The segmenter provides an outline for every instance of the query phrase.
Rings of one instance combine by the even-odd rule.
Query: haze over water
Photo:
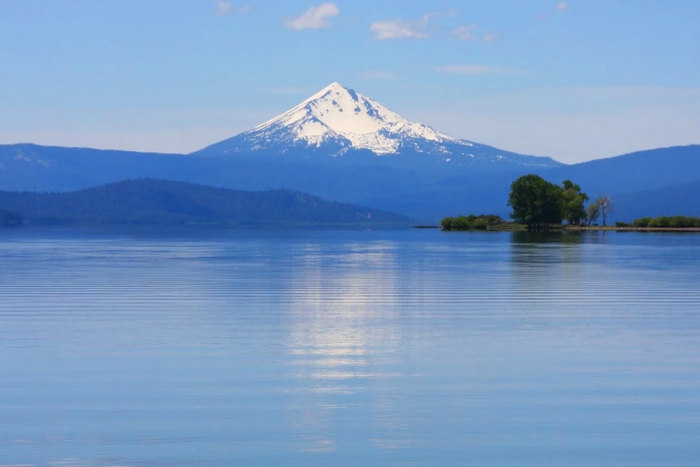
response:
[[[700,234],[603,233],[537,236],[520,233],[449,234],[436,231],[354,232],[304,231],[183,232],[165,236],[138,232],[108,235],[92,231],[0,231],[0,466],[308,466],[313,465],[392,466],[396,465],[443,466],[697,466],[700,454]]]

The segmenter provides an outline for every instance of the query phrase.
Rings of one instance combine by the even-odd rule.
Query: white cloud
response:
[[[370,31],[374,33],[376,40],[414,38],[418,39],[427,38],[427,34],[421,31],[423,25],[418,21],[405,20],[396,19],[398,20],[374,22],[370,27]]]
[[[394,73],[389,71],[375,70],[368,70],[358,74],[358,78],[363,80],[370,81],[387,81],[392,80],[397,78],[397,75]]]
[[[220,1],[216,3],[217,7],[217,11],[216,12],[217,16],[222,16],[231,13],[232,9],[232,6],[230,2],[224,1]]]
[[[326,28],[330,27],[329,18],[339,15],[339,9],[334,3],[325,3],[316,7],[311,7],[299,17],[286,21],[286,27],[291,30],[318,29]]]
[[[456,16],[456,11],[452,10],[424,14],[420,19],[414,20],[407,20],[397,19],[389,21],[379,21],[371,24],[370,31],[374,33],[374,40],[401,39],[405,39],[409,38],[418,39],[422,39],[430,37],[426,30],[432,19],[444,16]]]
[[[471,64],[467,65],[461,65],[445,66],[437,68],[438,72],[446,74],[455,74],[472,76],[494,74],[511,74],[518,73],[521,71],[513,68],[494,67],[489,65],[475,64]]]
[[[219,16],[224,16],[233,13],[234,9],[231,2],[225,1],[219,1],[215,3],[217,8],[216,15]],[[251,6],[244,6],[235,9],[235,12],[243,13],[247,13],[253,10]]]
[[[468,26],[461,26],[453,30],[449,35],[463,41],[472,40],[477,39],[473,32],[477,27],[476,25],[470,25]]]
[[[485,42],[495,42],[499,40],[500,36],[496,33],[487,33],[489,34],[485,34],[482,39]]]
[[[564,11],[568,10],[568,3],[562,1],[558,3],[556,7],[556,11]]]

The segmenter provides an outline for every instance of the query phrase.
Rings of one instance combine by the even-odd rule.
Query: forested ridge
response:
[[[153,179],[139,179],[113,183],[99,187],[64,193],[45,193],[0,191],[0,211],[4,211],[13,219],[20,218],[26,225],[109,225],[113,224],[238,226],[253,225],[276,226],[304,226],[325,225],[370,226],[409,225],[412,220],[403,216],[383,211],[324,200],[307,194],[285,190],[274,190],[258,192],[232,190],[182,182],[175,182]]]

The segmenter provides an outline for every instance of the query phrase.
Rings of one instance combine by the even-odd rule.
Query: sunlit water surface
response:
[[[0,466],[589,466],[700,466],[700,235],[614,233],[536,237],[523,234],[448,234],[435,231],[363,232],[187,232],[170,234],[0,230]]]

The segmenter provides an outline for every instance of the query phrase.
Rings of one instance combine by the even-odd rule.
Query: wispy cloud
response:
[[[461,26],[457,28],[450,32],[449,36],[465,41],[471,40],[475,40],[476,38],[474,31],[477,27],[476,25],[471,25],[467,26]]]
[[[389,71],[375,70],[368,70],[358,74],[358,78],[362,80],[371,81],[387,81],[392,80],[397,78],[397,75],[394,73]]]
[[[555,5],[554,12],[557,13],[561,13],[567,11],[568,11],[569,7],[568,3],[564,1],[561,1]],[[540,19],[543,20],[548,20],[549,18],[549,14],[545,12],[540,15]]]
[[[374,33],[376,40],[397,39],[411,38],[420,39],[427,38],[429,35],[422,31],[423,26],[422,22],[418,21],[403,20],[397,19],[398,20],[386,21],[381,21],[373,23],[370,27],[370,31]]]
[[[229,14],[232,10],[232,6],[230,2],[224,1],[220,1],[216,3],[217,7],[216,14],[217,16],[221,16]]]
[[[252,10],[252,6],[244,6],[234,9],[232,3],[228,1],[217,1],[216,4],[216,16],[223,16],[228,15],[235,12],[242,13],[247,13]]]
[[[453,74],[473,76],[481,75],[512,74],[521,73],[522,71],[514,68],[496,67],[488,65],[478,64],[469,64],[467,65],[457,65],[438,67],[437,71],[444,74]]]
[[[397,19],[388,21],[379,21],[371,24],[370,30],[374,35],[374,40],[401,39],[406,39],[410,38],[417,39],[423,39],[429,37],[427,29],[431,22],[433,20],[443,16],[455,16],[456,12],[453,10],[436,12],[423,15],[420,19],[408,20]]]
[[[485,42],[495,42],[499,40],[500,38],[499,34],[495,33],[488,33],[484,35],[482,39]]]
[[[291,30],[320,29],[331,27],[330,26],[329,18],[339,15],[339,9],[334,3],[325,3],[315,7],[310,8],[300,16],[289,20],[285,22],[286,27]]]

